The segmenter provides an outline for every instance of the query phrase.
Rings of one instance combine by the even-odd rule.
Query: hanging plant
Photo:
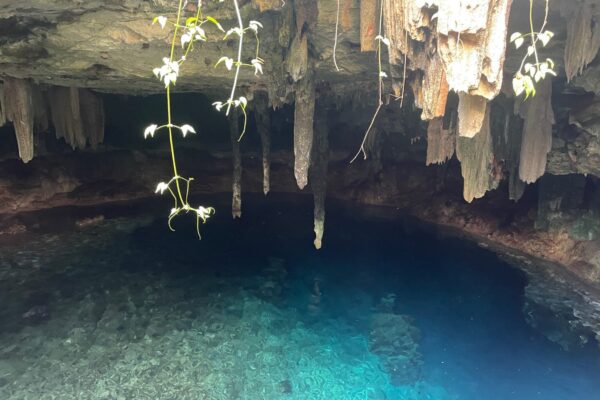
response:
[[[245,27],[241,16],[238,0],[231,0],[235,10],[238,26],[226,31],[214,17],[202,14],[202,0],[197,0],[197,10],[195,16],[183,20],[183,12],[188,1],[180,0],[174,21],[163,15],[155,17],[152,24],[157,24],[163,29],[172,27],[172,36],[169,56],[163,58],[163,65],[153,69],[154,75],[164,84],[166,96],[166,109],[167,121],[164,125],[152,124],[145,129],[144,138],[153,137],[158,131],[166,131],[168,137],[173,176],[167,181],[158,183],[155,192],[163,194],[167,192],[171,194],[174,204],[169,213],[168,220],[169,229],[173,231],[172,220],[182,214],[190,214],[195,216],[197,234],[200,239],[200,224],[206,222],[215,212],[215,208],[202,206],[194,207],[189,204],[190,186],[194,179],[193,177],[185,177],[179,174],[174,143],[174,132],[179,131],[184,139],[189,134],[196,134],[195,128],[189,124],[178,124],[173,123],[171,95],[181,71],[189,56],[196,46],[208,40],[207,26],[225,34],[221,40],[228,40],[235,35],[238,39],[238,50],[235,59],[224,56],[216,63],[215,67],[223,63],[228,70],[235,70],[229,99],[213,103],[218,112],[225,108],[227,116],[233,107],[241,110],[244,117],[243,129],[238,140],[241,140],[246,128],[246,115],[247,99],[243,96],[236,99],[236,91],[241,67],[248,67],[253,68],[256,74],[262,74],[263,59],[259,57],[259,42],[258,32],[262,25],[259,21],[252,21]],[[242,52],[245,34],[252,32],[256,40],[256,46],[255,57],[248,63],[242,62]],[[176,56],[179,48],[181,52],[181,56]]]

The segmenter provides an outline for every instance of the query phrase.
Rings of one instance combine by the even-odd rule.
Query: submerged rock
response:
[[[420,332],[410,317],[406,316],[389,313],[380,313],[373,316],[371,322],[371,326],[369,336],[369,347],[370,351],[379,356],[382,363],[389,374],[391,383],[397,386],[413,384],[421,378],[421,370],[423,366],[423,360],[419,350]]]
[[[269,257],[268,261],[268,265],[264,270],[260,277],[259,276],[260,282],[257,291],[257,296],[265,300],[280,300],[283,294],[285,280],[287,276],[287,270],[285,266],[285,260],[274,257]]]
[[[285,379],[279,383],[279,385],[283,394],[292,394],[293,390],[293,387],[291,382],[289,379]]]
[[[47,305],[38,305],[31,308],[21,316],[24,320],[31,324],[38,324],[44,322],[50,318],[50,311]]]
[[[529,270],[529,283],[525,288],[523,310],[524,316],[527,323],[550,341],[555,343],[565,350],[570,350],[581,347],[594,340],[600,342],[600,303],[589,299],[589,294],[575,291],[571,288],[566,280],[560,282],[541,273]]]
[[[563,305],[564,310],[556,310],[538,302],[526,298],[523,307],[526,322],[549,340],[557,344],[564,350],[568,350],[585,345],[589,340],[589,334],[573,317]]]

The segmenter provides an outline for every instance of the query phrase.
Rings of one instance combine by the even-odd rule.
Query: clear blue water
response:
[[[323,250],[312,249],[312,211],[309,197],[286,202],[253,198],[245,200],[243,220],[230,221],[226,204],[219,207],[217,217],[204,227],[203,241],[196,241],[192,222],[176,221],[177,233],[169,233],[161,217],[138,226],[130,223],[143,217],[113,218],[91,228],[54,232],[63,215],[39,232],[0,243],[0,399],[8,399],[375,399],[542,399],[547,400],[600,399],[600,350],[593,344],[566,352],[526,324],[522,311],[525,276],[487,251],[458,239],[444,238],[409,221],[381,219],[382,212],[348,210],[330,203]],[[421,332],[417,344],[423,362],[416,381],[406,385],[394,385],[381,357],[370,350],[375,314],[403,315]],[[25,312],[44,306],[38,320],[24,317]]]

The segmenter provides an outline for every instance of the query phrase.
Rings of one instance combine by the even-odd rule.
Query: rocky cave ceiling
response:
[[[507,38],[511,32],[528,30],[529,0],[466,0],[459,3],[436,0],[385,0],[381,7],[371,0],[248,0],[240,1],[244,20],[260,20],[264,27],[261,33],[261,56],[265,59],[264,74],[258,77],[250,70],[243,70],[239,90],[251,100],[258,126],[268,126],[268,109],[294,103],[294,171],[298,187],[303,188],[311,178],[316,193],[315,229],[322,231],[325,184],[318,184],[327,172],[328,143],[326,117],[321,111],[329,103],[338,108],[376,104],[377,70],[374,44],[380,10],[383,34],[391,43],[385,55],[386,89],[393,95],[385,97],[401,119],[400,103],[418,113],[428,128],[410,135],[427,137],[427,164],[440,164],[456,155],[461,164],[465,199],[469,202],[496,188],[502,179],[508,179],[511,199],[519,199],[526,185],[534,182],[545,173],[560,174],[576,173],[600,176],[600,64],[596,58],[600,44],[600,7],[592,0],[551,2],[549,26],[556,36],[540,53],[555,60],[558,78],[539,81],[537,95],[526,101],[513,97],[510,82],[523,57],[523,51],[507,47]],[[151,73],[168,50],[171,31],[151,24],[153,17],[175,13],[176,0],[96,0],[86,1],[4,0],[0,6],[0,75],[3,81],[0,103],[0,122],[13,121],[21,159],[26,162],[34,158],[34,135],[51,127],[75,149],[102,143],[104,131],[104,108],[98,92],[144,95],[162,92],[162,85]],[[210,41],[193,54],[175,88],[179,91],[196,91],[217,97],[229,88],[231,76],[226,69],[212,67],[223,54],[235,53],[235,41]],[[207,2],[205,10],[227,26],[234,24],[234,10],[229,3]],[[269,136],[261,134],[263,142],[264,191],[268,191]],[[399,120],[382,116],[375,127],[393,132]],[[232,140],[235,158],[234,179],[239,184],[241,163],[236,140]],[[339,31],[336,49],[337,72],[333,60],[335,29]],[[535,0],[536,13],[543,15],[544,2]],[[186,13],[192,14],[197,7],[192,1],[186,3]],[[251,59],[253,48],[247,47],[243,58]],[[370,151],[377,152],[375,139],[370,141]]]

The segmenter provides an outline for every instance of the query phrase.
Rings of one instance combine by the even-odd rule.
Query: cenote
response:
[[[597,0],[103,0],[80,1],[0,0],[0,400],[600,400],[600,8]]]
[[[439,234],[435,229],[399,215],[389,220],[389,210],[368,207],[359,211],[334,202],[330,205],[326,247],[313,250],[310,220],[313,205],[309,197],[273,196],[267,200],[258,195],[248,198],[244,219],[234,221],[218,212],[201,242],[191,233],[195,224],[183,221],[169,234],[164,219],[155,217],[157,202],[89,209],[58,209],[46,216],[48,223],[23,236],[1,244],[0,380],[1,399],[523,399],[595,399],[599,390],[600,351],[595,344],[565,351],[527,324],[523,313],[526,276],[488,251],[464,241]],[[74,222],[101,213],[106,218],[90,226],[70,228]],[[209,199],[220,209],[227,208],[224,197]]]

